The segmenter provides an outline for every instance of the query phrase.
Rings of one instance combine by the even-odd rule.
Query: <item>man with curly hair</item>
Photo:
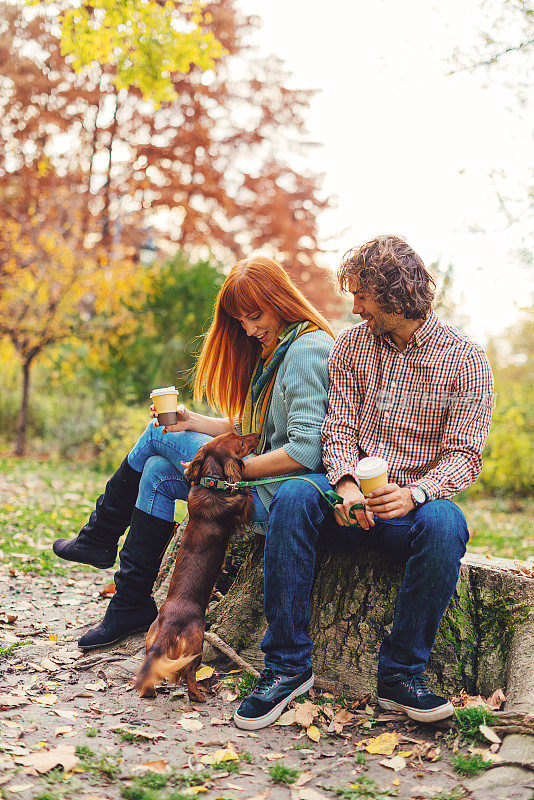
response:
[[[308,608],[314,573],[316,543],[342,548],[372,545],[407,563],[397,599],[393,624],[379,651],[378,696],[382,708],[404,711],[411,718],[428,723],[452,715],[452,703],[428,690],[424,673],[440,622],[456,585],[469,534],[463,514],[450,498],[474,482],[482,469],[481,455],[490,426],[493,386],[492,371],[484,351],[455,328],[441,323],[432,309],[435,283],[418,255],[401,237],[383,235],[346,254],[338,274],[340,288],[354,295],[353,311],[364,321],[344,331],[335,342],[329,358],[329,409],[322,426],[323,458],[327,473],[308,475],[324,492],[333,487],[343,499],[342,513],[347,524],[339,524],[326,501],[312,485],[294,479],[280,484],[271,504],[281,522],[276,532],[267,532],[265,547],[265,612],[269,626],[261,646],[267,659],[283,650],[285,668],[296,679],[311,667],[312,642],[308,634]],[[293,696],[273,688],[267,692],[259,688],[249,696],[262,712],[238,726],[252,729],[274,721]],[[388,484],[363,497],[357,477],[357,464],[362,458],[375,456],[388,462]],[[358,502],[361,507],[355,512],[359,526],[349,527],[349,509]]]
[[[339,287],[354,296],[353,312],[364,321],[340,334],[330,355],[329,411],[322,427],[323,453],[328,480],[343,498],[345,512],[356,502],[364,505],[357,515],[360,528],[371,533],[374,545],[407,561],[397,600],[392,630],[381,643],[378,671],[378,700],[382,708],[402,711],[419,721],[433,721],[453,714],[452,703],[428,690],[424,671],[441,621],[456,585],[469,534],[463,513],[450,499],[477,479],[482,467],[481,453],[490,428],[493,385],[492,371],[484,351],[455,328],[441,323],[431,307],[436,284],[419,256],[400,236],[380,236],[347,253],[338,273]],[[375,455],[388,463],[388,483],[363,497],[355,470],[359,459]]]

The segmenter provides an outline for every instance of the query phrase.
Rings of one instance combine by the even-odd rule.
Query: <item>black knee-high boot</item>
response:
[[[117,471],[108,481],[104,494],[97,499],[95,509],[91,514],[89,519],[75,539],[58,539],[53,544],[53,551],[60,558],[74,562],[87,564],[103,569],[113,566],[116,560],[118,540],[129,525],[138,494],[141,473],[134,470],[128,463],[127,459],[124,459]]]
[[[151,592],[164,554],[173,533],[174,523],[154,516],[134,508],[129,533],[120,552],[120,569],[115,575],[116,593],[112,598],[101,623],[83,635],[78,642],[78,646],[84,650],[100,648],[117,642],[131,634],[147,630],[156,617],[158,612]]]

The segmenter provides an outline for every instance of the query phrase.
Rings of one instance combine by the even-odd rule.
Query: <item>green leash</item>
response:
[[[269,484],[275,482],[284,482],[288,480],[303,480],[313,485],[339,518],[346,522],[348,521],[351,527],[361,527],[357,520],[356,511],[364,508],[364,504],[359,502],[352,505],[349,510],[349,517],[356,521],[352,523],[343,516],[336,505],[343,504],[343,498],[333,490],[323,491],[314,481],[307,477],[303,476],[284,476],[246,481],[240,481],[233,483],[218,478],[204,477],[199,479],[199,485],[209,488],[228,490],[246,488],[254,486]]]

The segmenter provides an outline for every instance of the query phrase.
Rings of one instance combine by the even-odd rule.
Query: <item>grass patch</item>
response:
[[[116,756],[112,754],[105,754],[98,756],[89,748],[84,745],[76,746],[76,753],[80,758],[80,768],[87,772],[111,781],[117,778],[121,771],[120,760],[120,756]]]
[[[179,785],[187,787],[201,785],[211,778],[214,770],[206,768],[197,772],[193,771],[189,771],[181,773],[175,776],[174,781]],[[226,763],[224,766],[226,771]]]
[[[283,762],[280,762],[269,768],[269,774],[273,782],[286,785],[290,785],[296,781],[300,774],[299,770],[292,768],[286,766]]]
[[[437,793],[428,796],[428,800],[462,800],[466,795],[466,790],[459,786],[455,786],[450,790],[443,790]]]
[[[93,727],[89,728],[85,731],[87,737],[92,738],[96,737],[97,735],[97,729]]]
[[[256,684],[257,680],[252,674],[248,672],[244,672],[240,678],[238,683],[236,687],[240,698],[244,699],[253,689]]]
[[[121,741],[132,743],[147,742],[147,738],[143,735],[127,731],[119,727],[113,729],[113,732],[120,737]]]
[[[15,642],[8,646],[0,646],[0,658],[8,658],[13,655],[16,649],[22,646],[33,643],[30,640],[19,641]]]
[[[479,741],[486,742],[486,739],[479,730],[479,726],[483,724],[490,726],[494,723],[494,718],[491,712],[480,707],[472,707],[470,708],[457,708],[454,712],[457,726],[463,737],[470,741]]]
[[[451,759],[452,766],[455,772],[465,777],[471,777],[485,770],[487,765],[480,754],[470,754],[464,755],[458,754]]]
[[[324,787],[329,791],[333,792],[343,800],[384,800],[397,794],[395,790],[381,788],[373,779],[362,776],[347,787]]]
[[[364,751],[361,751],[357,753],[355,760],[357,765],[362,766],[364,766],[367,762],[367,758],[363,752]]]
[[[470,538],[467,548],[469,552],[523,560],[534,555],[534,540],[531,521],[534,516],[534,497],[521,497],[521,511],[517,509],[510,500],[500,497],[490,497],[472,498],[467,494],[454,499],[465,514],[470,532]]]

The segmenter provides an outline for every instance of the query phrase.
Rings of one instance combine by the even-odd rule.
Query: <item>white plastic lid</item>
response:
[[[374,457],[370,456],[363,459],[358,462],[356,470],[356,475],[358,479],[367,479],[377,477],[388,470],[388,465],[386,461],[379,457]]]
[[[170,394],[178,394],[178,392],[174,385],[169,387],[167,387],[153,390],[150,395],[150,398],[161,395]]]

